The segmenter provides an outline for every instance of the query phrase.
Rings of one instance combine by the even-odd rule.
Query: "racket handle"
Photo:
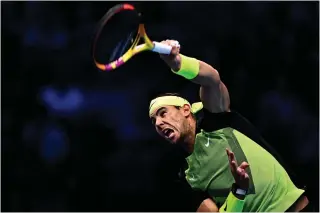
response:
[[[161,54],[165,54],[169,55],[171,53],[172,47],[172,46],[164,44],[157,42],[153,42],[154,46],[152,50],[154,52],[160,53]]]

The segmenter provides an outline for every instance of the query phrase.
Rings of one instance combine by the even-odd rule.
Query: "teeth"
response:
[[[162,132],[166,135],[169,133],[170,129],[166,129]]]

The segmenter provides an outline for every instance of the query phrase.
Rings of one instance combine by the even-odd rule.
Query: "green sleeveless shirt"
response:
[[[225,201],[230,191],[230,188],[234,180],[229,167],[228,158],[226,152],[226,148],[231,149],[234,153],[238,164],[244,161],[248,162],[250,166],[247,170],[250,178],[250,184],[243,211],[246,212],[284,212],[295,202],[304,191],[296,187],[285,170],[275,158],[263,148],[242,133],[230,127],[227,127],[210,132],[202,131],[196,135],[194,150],[192,154],[186,158],[188,164],[188,168],[185,172],[187,181],[193,189],[207,192],[217,204],[221,206]]]

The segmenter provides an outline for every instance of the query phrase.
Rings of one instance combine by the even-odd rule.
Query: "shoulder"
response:
[[[197,117],[197,125],[198,131],[199,133],[199,129],[209,133],[220,131],[223,131],[227,129],[232,129],[236,130],[250,138],[254,141],[256,141],[256,142],[261,140],[261,136],[255,127],[243,116],[239,113],[235,111],[216,113],[212,113],[205,109],[203,109],[196,115]]]
[[[231,127],[234,119],[236,116],[235,112],[232,111],[230,112],[212,113],[205,109],[202,109],[201,111],[197,113],[196,118],[197,116],[197,126],[198,128],[203,130],[206,132],[211,132],[228,127]]]

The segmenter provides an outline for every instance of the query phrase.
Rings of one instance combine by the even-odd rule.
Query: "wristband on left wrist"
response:
[[[248,189],[247,191],[247,189],[243,189],[239,187],[236,183],[234,183],[231,188],[231,193],[232,191],[233,195],[240,199],[244,199],[247,194]]]

